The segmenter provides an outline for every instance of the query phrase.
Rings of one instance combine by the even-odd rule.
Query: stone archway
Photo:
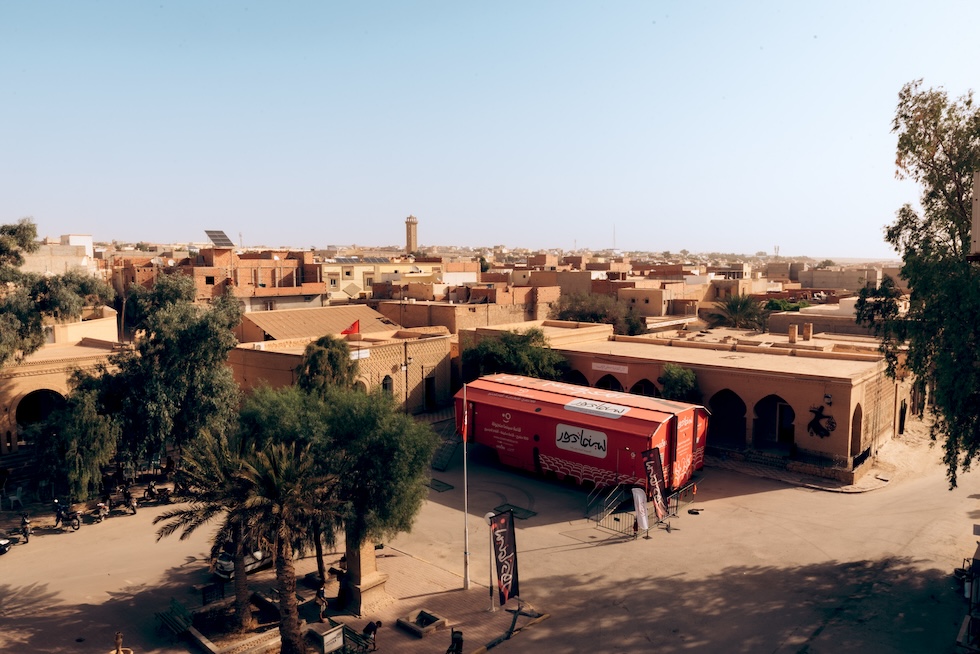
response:
[[[795,441],[795,412],[790,405],[778,395],[773,394],[765,397],[758,401],[754,408],[755,417],[753,428],[753,446],[761,448],[773,448],[790,449]]]
[[[585,386],[589,386],[588,380],[583,373],[577,370],[570,370],[565,376],[565,381],[570,384]]]
[[[708,446],[715,446],[725,448],[743,448],[747,445],[746,430],[746,419],[747,407],[744,401],[733,391],[729,389],[723,389],[711,397],[708,404],[712,414],[708,424]]]
[[[32,439],[36,431],[34,427],[45,421],[53,412],[65,407],[66,401],[62,395],[49,389],[40,389],[31,392],[22,397],[17,404],[15,411],[15,419],[17,427],[17,444],[16,451],[22,453],[26,450],[32,450],[36,444]],[[38,439],[44,434],[37,434]]]
[[[661,394],[654,383],[649,380],[644,378],[635,383],[630,389],[629,393],[643,396],[659,398]]]
[[[595,385],[596,388],[620,392],[624,390],[623,386],[615,376],[608,374],[598,380]]]

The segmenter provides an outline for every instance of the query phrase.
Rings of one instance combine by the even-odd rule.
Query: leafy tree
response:
[[[228,353],[237,343],[231,331],[240,319],[240,306],[233,296],[225,294],[209,307],[194,306],[184,297],[152,303],[144,312],[140,324],[146,334],[136,342],[135,350],[122,352],[112,358],[117,371],[105,377],[105,406],[120,422],[122,433],[120,448],[135,460],[160,452],[167,438],[178,448],[205,432],[229,433],[237,418],[240,391],[226,362]],[[164,281],[163,295],[167,298],[171,290]],[[160,280],[170,280],[172,276],[161,276]]]
[[[480,272],[486,272],[490,270],[490,264],[485,257],[479,256]]]
[[[763,327],[765,323],[765,314],[762,304],[757,300],[748,295],[735,294],[725,298],[718,308],[718,312],[710,312],[707,317],[711,326],[726,326],[744,329],[758,329]]]
[[[135,462],[163,452],[167,440],[179,449],[205,434],[220,435],[230,433],[236,424],[241,393],[226,362],[228,352],[236,343],[231,330],[240,318],[240,307],[233,297],[227,294],[210,307],[196,307],[164,281],[158,297],[141,310],[143,335],[134,349],[121,351],[91,373],[78,373],[75,379],[76,391],[84,394],[85,398],[70,397],[66,411],[52,415],[48,423],[54,432],[62,432],[61,425],[75,425],[90,431],[84,438],[77,434],[77,442],[100,443],[99,448],[69,446],[75,436],[65,434],[57,439],[63,455],[75,451],[81,462],[48,464],[52,471],[67,471],[69,487],[79,488],[89,484],[92,476],[84,471],[100,465],[106,449],[111,447],[119,458]]]
[[[857,321],[871,326],[880,337],[891,375],[897,374],[901,361],[921,382],[931,384],[936,412],[931,436],[944,442],[944,457],[950,487],[956,487],[958,470],[968,471],[980,452],[980,324],[980,269],[965,258],[970,251],[971,208],[973,199],[972,174],[980,168],[980,111],[973,104],[972,92],[952,101],[943,89],[923,89],[921,79],[901,88],[892,131],[897,134],[897,176],[913,180],[921,186],[921,213],[908,204],[898,210],[895,221],[885,228],[885,239],[902,257],[901,275],[911,289],[908,312],[903,316],[898,311],[898,294],[891,279],[877,289],[863,289],[859,296]]]
[[[671,363],[665,363],[662,376],[658,380],[662,387],[662,395],[664,399],[694,403],[701,403],[701,394],[694,371]]]
[[[553,319],[571,321],[610,324],[614,325],[614,332],[618,334],[635,335],[643,333],[646,329],[645,320],[629,307],[610,296],[598,294],[574,294],[561,296],[558,302],[552,309],[550,314]]]
[[[330,453],[317,449],[317,458],[329,461],[331,453],[338,467],[333,471],[337,476],[336,497],[341,508],[325,526],[330,540],[339,528],[344,530],[350,583],[359,583],[362,577],[362,545],[409,531],[428,493],[429,467],[438,439],[429,424],[418,422],[398,410],[393,400],[385,393],[378,391],[368,394],[341,388],[330,389],[326,405],[329,409]]]
[[[816,265],[816,268],[828,268],[832,267],[836,265],[834,261],[829,259],[825,259]]]
[[[44,437],[35,439],[37,445],[38,478],[48,481],[54,490],[67,484],[67,493],[74,498],[83,501],[96,494],[100,488],[103,467],[109,464],[115,454],[119,430],[111,417],[100,412],[98,379],[84,373],[76,373],[72,379],[73,388],[64,407],[52,412],[45,421],[33,426],[44,433]]]
[[[351,359],[348,344],[345,340],[327,335],[307,345],[302,362],[298,369],[298,385],[305,391],[320,395],[330,386],[353,387],[357,377],[358,369],[357,361]]]
[[[553,380],[561,379],[569,369],[569,364],[560,353],[550,348],[544,334],[540,329],[532,328],[522,333],[515,331],[502,332],[497,336],[484,338],[476,346],[465,349],[462,354],[463,377],[467,382],[484,375],[499,373],[508,373]]]
[[[112,288],[95,278],[74,272],[51,276],[24,273],[18,269],[24,262],[24,254],[36,251],[39,246],[36,239],[36,227],[30,219],[25,218],[12,225],[0,225],[0,283],[7,286],[0,295],[0,368],[9,360],[19,360],[39,349],[45,343],[44,320],[55,321],[77,319],[86,304],[99,306],[113,298]]]

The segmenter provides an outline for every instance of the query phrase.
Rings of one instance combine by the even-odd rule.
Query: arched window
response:
[[[387,374],[382,381],[382,388],[385,393],[389,395],[393,395],[394,389],[394,385],[392,377]]]

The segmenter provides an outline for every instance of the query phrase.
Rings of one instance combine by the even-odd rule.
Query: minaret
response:
[[[416,252],[418,248],[417,229],[418,219],[413,215],[406,218],[406,254]]]

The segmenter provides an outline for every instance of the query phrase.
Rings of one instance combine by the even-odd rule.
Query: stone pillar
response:
[[[790,344],[794,344],[797,342],[798,332],[798,325],[794,324],[790,324],[788,330],[788,341]]]
[[[350,593],[348,609],[356,615],[366,615],[374,613],[390,603],[392,599],[385,590],[385,584],[389,576],[378,571],[377,566],[376,553],[373,542],[369,539],[358,548],[352,548],[348,542],[347,553],[347,575],[349,579],[349,589]]]
[[[812,339],[813,327],[812,323],[804,323],[803,328],[803,340],[808,341]]]

